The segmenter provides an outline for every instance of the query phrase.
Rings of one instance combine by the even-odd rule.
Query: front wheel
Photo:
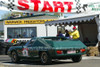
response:
[[[52,60],[50,56],[45,52],[42,52],[40,56],[41,63],[44,64],[51,64]]]
[[[12,62],[16,63],[20,61],[20,59],[19,59],[17,54],[14,50],[11,54],[11,58]]]
[[[82,60],[82,56],[80,55],[78,56],[76,56],[72,57],[72,61],[75,62],[80,62]]]

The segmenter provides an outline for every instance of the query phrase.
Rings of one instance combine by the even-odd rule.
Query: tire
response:
[[[11,54],[11,61],[14,63],[16,63],[20,61],[20,59],[19,59],[17,54],[14,50]]]
[[[80,55],[78,56],[76,56],[72,57],[72,61],[75,62],[80,62],[82,60],[82,56]]]
[[[52,59],[51,58],[46,52],[42,52],[40,55],[40,59],[42,64],[51,64],[52,63]]]

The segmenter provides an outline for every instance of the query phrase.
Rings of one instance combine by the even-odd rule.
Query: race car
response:
[[[82,55],[86,53],[87,49],[87,48],[81,41],[77,39],[75,40],[69,39],[69,40],[64,37],[36,37],[38,38],[33,38],[24,45],[13,46],[9,48],[11,49],[8,50],[8,54],[11,58],[12,62],[19,62],[19,61],[24,59],[33,60],[40,60],[42,64],[50,64],[52,63],[52,59],[59,59],[57,60],[62,59],[72,59],[73,62],[80,62],[82,59]]]

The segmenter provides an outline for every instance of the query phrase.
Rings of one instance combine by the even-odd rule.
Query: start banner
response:
[[[88,5],[96,3],[99,3],[100,1],[100,0],[0,0],[0,6],[5,7],[8,9],[6,10],[21,12],[26,12],[30,13],[37,12],[47,12],[62,13],[79,13],[87,11],[90,11],[92,7],[89,7]]]

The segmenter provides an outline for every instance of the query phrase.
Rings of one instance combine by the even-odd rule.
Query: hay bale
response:
[[[99,54],[98,47],[96,47],[90,46],[89,48],[88,46],[87,56],[98,56]]]

